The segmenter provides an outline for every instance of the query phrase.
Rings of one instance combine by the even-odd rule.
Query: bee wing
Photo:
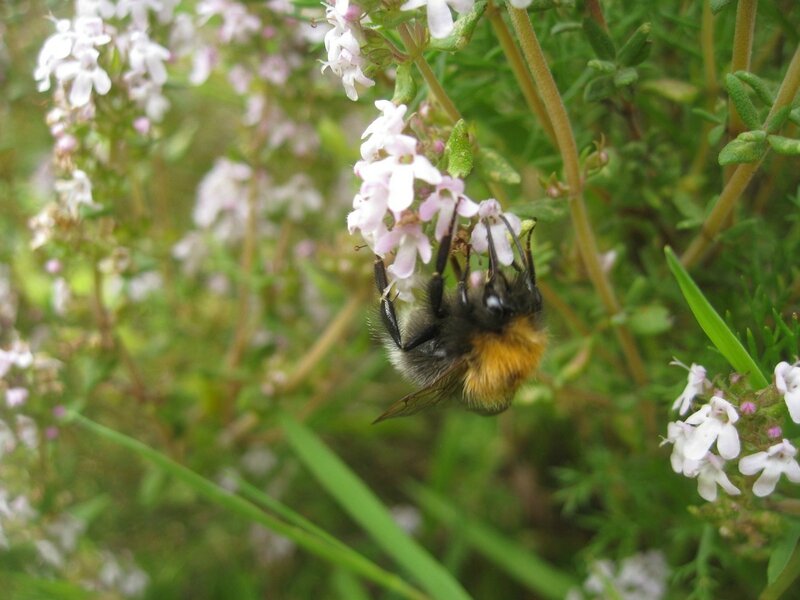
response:
[[[458,389],[459,378],[465,368],[465,361],[461,360],[453,364],[435,380],[426,386],[405,396],[392,404],[388,409],[372,422],[375,424],[387,419],[412,415],[425,409],[434,406],[447,399]]]

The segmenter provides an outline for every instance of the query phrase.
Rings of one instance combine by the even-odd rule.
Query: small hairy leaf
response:
[[[404,104],[409,104],[414,98],[417,91],[417,87],[413,75],[413,69],[410,61],[398,64],[396,71],[395,89],[392,101],[395,105]]]
[[[718,159],[719,165],[724,166],[730,164],[749,163],[756,162],[762,158],[767,149],[766,132],[760,131],[765,136],[760,139],[745,135],[757,132],[746,132],[730,142],[721,150]]]
[[[630,86],[638,80],[638,73],[636,69],[632,67],[627,67],[619,70],[614,76],[614,85],[618,88]]]
[[[432,39],[428,45],[429,48],[443,51],[454,52],[462,49],[467,46],[471,39],[476,26],[487,7],[487,2],[483,0],[475,3],[472,9],[467,13],[458,18],[455,22],[453,32],[445,38],[441,39]]]
[[[725,75],[725,87],[734,106],[738,114],[749,129],[757,129],[761,127],[761,122],[758,116],[758,111],[749,96],[747,88],[739,78],[731,74]]]
[[[473,170],[473,154],[468,132],[467,123],[461,118],[455,125],[449,137],[445,147],[445,155],[447,158],[447,171],[452,177],[459,178],[464,178]]]
[[[584,99],[588,102],[598,102],[606,99],[612,96],[615,92],[614,81],[612,75],[602,75],[590,81],[587,85],[584,91]]]
[[[521,183],[521,176],[507,160],[495,150],[485,147],[481,147],[478,151],[476,156],[478,169],[490,180],[499,183],[515,185]]]
[[[795,156],[800,155],[800,140],[776,135],[771,135],[766,138],[769,144],[775,152],[785,155],[793,155]]]
[[[644,23],[635,31],[618,52],[617,60],[619,64],[625,67],[633,67],[643,62],[649,54],[652,45],[652,41],[650,37],[651,27],[651,23]]]
[[[731,0],[710,0],[710,6],[712,13],[716,15],[728,5],[733,1]]]
[[[613,61],[616,57],[616,49],[613,41],[605,29],[594,19],[587,17],[582,21],[582,28],[597,57],[604,60],[609,60]]]

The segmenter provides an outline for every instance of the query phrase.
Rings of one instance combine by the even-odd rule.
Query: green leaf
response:
[[[715,146],[721,141],[726,129],[724,123],[714,127],[709,131],[708,137],[708,141],[711,146]]]
[[[745,132],[741,134],[735,139],[728,143],[720,152],[718,159],[719,164],[723,166],[731,164],[756,162],[761,159],[767,150],[767,145],[766,132],[760,130],[753,132]],[[763,137],[756,134],[763,133]]]
[[[800,140],[774,135],[770,135],[766,138],[769,144],[775,152],[785,155],[793,155],[795,156],[800,155]]]
[[[636,69],[632,67],[627,67],[619,70],[614,76],[614,85],[618,88],[630,86],[638,80],[638,73]]]
[[[567,574],[557,569],[518,543],[508,539],[488,525],[468,516],[453,506],[447,499],[420,485],[412,484],[410,488],[411,495],[422,508],[447,527],[456,531],[474,551],[482,555],[516,580],[524,585],[538,597],[556,599],[560,600],[565,597],[570,589],[577,586],[578,582]]]
[[[757,110],[751,99],[744,83],[737,77],[731,74],[726,74],[725,79],[725,87],[734,106],[738,114],[747,127],[752,130],[761,128],[761,120],[759,119]]]
[[[0,570],[0,580],[3,586],[3,597],[15,600],[95,600],[97,595],[71,582],[54,579],[45,579],[32,574],[9,572],[5,570]]]
[[[384,570],[341,542],[332,543],[326,538],[299,527],[293,526],[265,512],[248,500],[223,488],[147,445],[137,440],[88,419],[71,410],[67,416],[67,421],[72,422],[103,438],[129,450],[160,468],[199,495],[223,508],[244,518],[257,523],[293,541],[299,546],[336,565],[342,566],[407,598],[422,600],[425,596],[397,576]]]
[[[664,251],[668,265],[679,285],[682,293],[697,321],[712,343],[726,359],[736,372],[746,375],[753,389],[766,388],[769,383],[757,364],[747,352],[742,344],[707,300],[672,250],[667,246]]]
[[[640,89],[652,92],[657,94],[668,100],[681,104],[689,104],[693,103],[699,92],[698,88],[691,84],[681,80],[668,78],[663,78],[645,81],[642,85]]]
[[[767,568],[767,577],[769,585],[774,583],[786,567],[800,539],[800,524],[793,524],[776,543],[770,555]]]
[[[436,39],[432,38],[428,45],[430,49],[452,52],[460,50],[467,46],[471,39],[476,26],[487,7],[488,3],[484,0],[475,3],[471,10],[457,19],[454,24],[453,32],[448,37],[441,39]]]
[[[640,335],[656,335],[664,332],[670,329],[673,322],[670,314],[666,307],[655,304],[635,308],[630,315],[627,322],[633,332]]]
[[[433,598],[458,600],[470,598],[455,578],[422,547],[399,527],[387,509],[361,479],[310,430],[285,413],[280,419],[285,435],[295,454],[323,487],[338,503],[372,538],[375,542],[426,589]]]
[[[597,59],[593,59],[588,61],[587,65],[591,68],[597,71],[605,73],[612,73],[616,72],[617,68],[616,62]]]
[[[634,32],[619,51],[617,56],[617,60],[619,64],[625,67],[633,67],[643,62],[649,54],[652,45],[652,41],[650,37],[651,27],[651,23],[644,23]]]
[[[445,155],[447,159],[447,171],[452,177],[459,178],[465,178],[473,170],[473,154],[466,122],[461,118],[455,125],[445,145]]]
[[[413,100],[417,92],[417,87],[413,75],[413,65],[409,62],[398,63],[396,70],[395,87],[392,101],[395,105],[408,104]]]
[[[598,58],[611,61],[615,60],[616,56],[616,49],[613,41],[606,30],[593,18],[587,17],[583,19],[582,28],[586,37]]]
[[[717,14],[734,0],[710,0],[710,7],[713,14]]]
[[[490,148],[484,146],[477,151],[476,158],[476,166],[482,174],[484,176],[491,181],[511,185],[518,185],[521,181],[521,176],[505,158],[496,151]]]
[[[584,99],[588,102],[599,102],[613,96],[616,91],[612,75],[603,75],[590,81],[587,85],[584,91]]]
[[[738,71],[733,75],[751,87],[762,102],[766,105],[771,106],[775,101],[775,96],[767,82],[761,78],[747,71]]]

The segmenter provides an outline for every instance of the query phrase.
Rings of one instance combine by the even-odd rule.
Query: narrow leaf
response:
[[[449,572],[399,527],[388,510],[358,476],[310,430],[288,415],[282,415],[281,423],[289,443],[297,456],[316,479],[337,502],[372,538],[375,542],[426,589],[432,597],[456,600],[471,598]]]
[[[413,75],[413,71],[412,63],[409,62],[399,63],[396,69],[395,84],[395,89],[392,101],[395,105],[404,104],[409,104],[414,98],[417,91],[417,87]]]
[[[620,65],[627,67],[633,67],[643,62],[649,54],[652,45],[652,41],[650,37],[651,27],[651,23],[643,23],[631,36],[619,51],[617,59]]]
[[[302,529],[288,524],[273,516],[266,513],[253,503],[227,490],[176,462],[142,442],[92,421],[73,411],[66,416],[68,420],[101,437],[129,450],[153,464],[188,486],[199,495],[229,511],[265,527],[288,538],[300,546],[332,563],[348,569],[397,593],[406,598],[421,600],[426,597],[397,576],[384,570],[353,550],[341,543],[333,544],[318,536]]]
[[[741,133],[741,135],[727,144],[720,152],[718,159],[719,164],[723,166],[731,164],[750,163],[759,161],[763,156],[767,149],[767,142],[766,138],[761,139],[743,138]]]
[[[769,384],[767,379],[751,356],[747,352],[744,347],[704,296],[687,271],[683,267],[671,248],[665,246],[665,253],[668,265],[679,285],[684,297],[699,324],[713,344],[727,360],[734,370],[747,376],[750,383],[754,389],[760,389],[765,387]]]
[[[476,551],[485,557],[540,597],[560,600],[565,597],[570,589],[577,586],[577,582],[568,575],[557,569],[514,541],[509,540],[491,527],[464,514],[445,499],[431,490],[419,485],[410,485],[410,491],[416,502],[427,512],[447,527],[458,531],[459,535]]]
[[[762,102],[766,105],[771,106],[775,101],[775,96],[767,82],[761,78],[747,71],[738,71],[733,75],[751,87]]]
[[[717,14],[734,0],[710,0],[710,7],[713,14]]]
[[[613,41],[606,30],[595,20],[589,17],[585,17],[582,23],[582,27],[585,34],[597,57],[604,60],[609,60],[613,61],[616,57],[616,49]]]
[[[800,539],[800,525],[795,524],[794,526],[789,528],[781,538],[776,543],[769,558],[767,569],[767,577],[769,585],[774,583],[786,567]]]

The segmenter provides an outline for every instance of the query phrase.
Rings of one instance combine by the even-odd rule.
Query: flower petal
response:
[[[717,441],[717,448],[721,457],[729,460],[737,457],[740,452],[740,442],[738,432],[733,424],[727,423],[721,429]]]
[[[739,462],[738,466],[741,473],[745,475],[753,475],[766,467],[768,459],[768,453],[763,451],[743,457]]]

